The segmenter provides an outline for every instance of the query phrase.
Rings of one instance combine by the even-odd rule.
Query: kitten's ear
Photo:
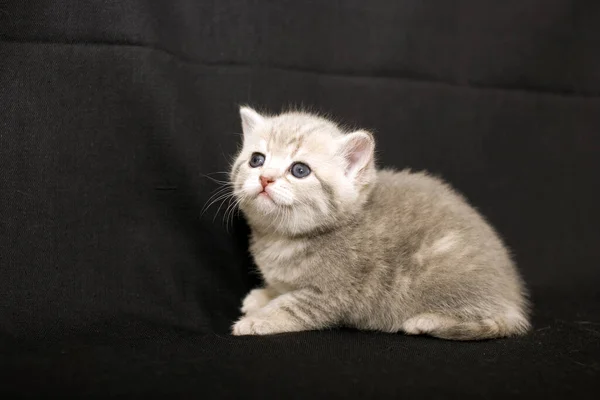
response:
[[[375,144],[372,134],[364,130],[360,130],[344,135],[342,146],[342,152],[347,162],[346,175],[350,177],[355,178],[365,170],[373,167],[374,152]]]
[[[251,135],[255,128],[260,124],[264,122],[265,118],[251,108],[244,106],[240,107],[240,114],[241,118],[244,137]]]

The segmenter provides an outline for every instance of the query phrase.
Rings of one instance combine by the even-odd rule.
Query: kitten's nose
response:
[[[263,189],[267,187],[266,186],[270,185],[269,184],[274,182],[274,179],[269,177],[265,177],[261,175],[260,178],[259,177]]]

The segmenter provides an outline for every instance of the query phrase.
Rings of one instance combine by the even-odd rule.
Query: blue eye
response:
[[[265,157],[263,154],[259,153],[253,153],[250,159],[249,163],[250,167],[255,168],[259,167],[263,165],[265,161]]]
[[[290,170],[293,176],[297,178],[303,178],[308,176],[311,172],[311,170],[309,166],[305,164],[300,162],[295,162],[297,163],[292,164]]]

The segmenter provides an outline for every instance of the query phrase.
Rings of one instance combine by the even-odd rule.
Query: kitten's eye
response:
[[[311,170],[309,166],[305,164],[300,162],[295,162],[297,163],[292,164],[290,171],[291,171],[292,175],[296,177],[297,178],[303,178],[307,176],[311,173]]]
[[[265,161],[265,157],[263,154],[259,153],[253,153],[250,159],[249,164],[252,168],[256,168],[261,166],[263,165]]]

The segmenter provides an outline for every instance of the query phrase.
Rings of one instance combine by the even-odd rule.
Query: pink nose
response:
[[[260,181],[263,189],[271,183],[275,182],[274,181],[272,178],[264,177],[264,176],[260,176]]]

